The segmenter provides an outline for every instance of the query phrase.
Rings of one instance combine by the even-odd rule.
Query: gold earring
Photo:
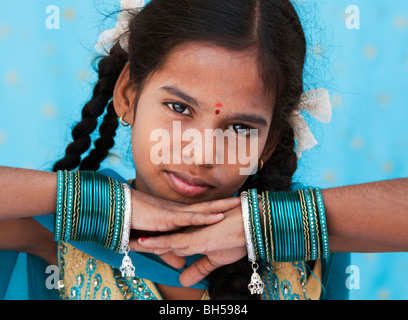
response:
[[[258,167],[258,171],[261,171],[264,165],[264,163],[260,158],[259,162],[260,162]]]
[[[119,118],[120,123],[123,127],[127,127],[131,125],[127,123],[126,124],[123,120],[123,116],[124,118],[125,114],[121,114],[123,115]]]

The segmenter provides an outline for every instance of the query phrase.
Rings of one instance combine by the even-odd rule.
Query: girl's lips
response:
[[[202,195],[212,188],[212,186],[206,183],[204,180],[191,178],[191,177],[185,174],[166,171],[166,175],[172,188],[177,192],[182,195],[192,197],[197,197]]]

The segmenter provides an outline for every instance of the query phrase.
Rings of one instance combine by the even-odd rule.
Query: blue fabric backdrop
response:
[[[332,122],[325,126],[310,119],[310,125],[319,143],[318,147],[303,155],[296,176],[303,184],[329,187],[403,177],[408,177],[408,169],[405,163],[408,156],[407,104],[408,96],[408,3],[403,0],[373,1],[368,0],[294,1],[304,22],[309,42],[309,57],[305,77],[308,88],[325,87],[329,90],[334,109]],[[115,21],[104,16],[117,8],[118,0],[97,1],[55,0],[51,4],[44,0],[0,0],[0,165],[49,170],[63,152],[73,126],[79,119],[81,107],[90,96],[95,78],[91,63],[96,52],[93,47],[100,33],[113,25]],[[408,253],[387,254],[353,254],[351,264],[343,273],[350,275],[350,281],[343,284],[351,288],[351,299],[408,299]],[[104,164],[125,176],[133,171],[125,129],[120,128],[114,154]],[[57,7],[59,12],[56,19],[50,20]]]

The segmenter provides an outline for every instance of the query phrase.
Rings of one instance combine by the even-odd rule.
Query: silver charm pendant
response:
[[[128,249],[124,252],[125,256],[122,261],[122,266],[121,264],[120,270],[122,274],[122,277],[135,277],[135,268],[133,265],[131,258],[128,256],[129,248],[126,248]]]
[[[263,294],[264,290],[264,284],[260,276],[257,272],[258,267],[259,267],[257,263],[253,261],[252,265],[253,273],[251,277],[251,281],[249,285],[248,284],[248,288],[253,296],[253,294]]]

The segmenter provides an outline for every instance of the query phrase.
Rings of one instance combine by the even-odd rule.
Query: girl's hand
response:
[[[190,205],[182,204],[157,198],[132,189],[132,208],[133,208],[131,229],[143,232],[143,231],[154,232],[168,232],[175,231],[181,228],[196,226],[210,225],[219,222],[224,219],[223,213],[240,205],[240,199],[236,197],[218,200],[209,201]]]
[[[178,203],[157,198],[132,189],[132,206],[133,210],[132,217],[132,227],[130,245],[131,251],[144,252],[152,252],[140,245],[138,239],[142,239],[148,237],[166,234],[173,232],[184,230],[188,227],[195,226],[206,226],[220,222],[224,219],[224,212],[241,205],[239,197],[211,201],[188,205]],[[179,255],[172,253],[171,250],[163,250],[157,253],[166,263],[176,268],[182,268],[185,264],[185,258]],[[192,232],[187,229],[186,232]]]
[[[244,231],[240,206],[224,213],[225,218],[217,223],[206,226],[189,228],[183,231],[160,236],[139,239],[136,245],[140,251],[148,252],[160,255],[165,255],[166,258],[177,259],[175,256],[182,257],[197,254],[205,255],[181,273],[180,282],[184,287],[189,287],[200,281],[214,270],[224,265],[230,264],[239,260],[247,254]]]

